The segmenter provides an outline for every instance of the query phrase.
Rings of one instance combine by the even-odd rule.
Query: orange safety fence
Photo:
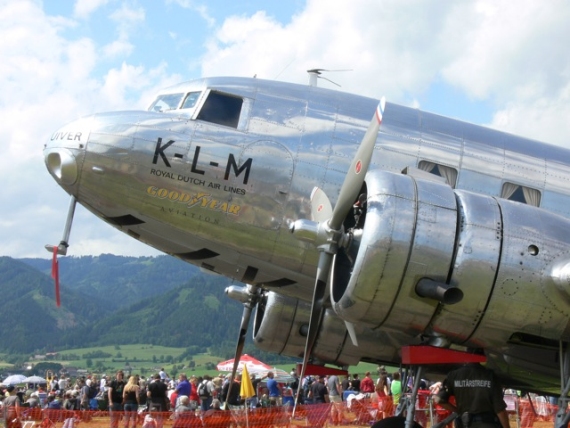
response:
[[[369,400],[353,401],[350,407],[347,403],[333,403],[298,406],[293,417],[291,406],[249,409],[239,407],[226,410],[193,411],[180,413],[172,412],[138,412],[135,427],[132,419],[124,412],[111,412],[105,410],[89,411],[71,411],[65,410],[20,408],[20,419],[16,422],[9,421],[7,425],[11,428],[97,428],[101,427],[134,428],[183,428],[206,427],[214,428],[231,427],[320,427],[337,425],[370,426],[377,420],[377,408]]]
[[[552,426],[558,409],[557,405],[550,404],[545,397],[537,396],[529,400],[528,398],[522,399],[517,398],[514,403],[514,407],[509,405],[508,410],[512,421],[516,421],[516,426],[520,428],[530,428],[534,426],[539,426],[543,425],[548,426]],[[549,424],[541,424],[546,422]]]
[[[333,403],[298,406],[293,417],[292,406],[287,405],[279,407],[248,409],[241,407],[225,410],[194,411],[181,413],[170,412],[138,412],[136,418],[129,418],[124,411],[111,413],[107,410],[85,411],[77,411],[31,408],[20,408],[20,419],[6,422],[7,428],[109,428],[183,428],[206,427],[214,428],[231,427],[307,427],[350,426],[369,427],[382,418],[392,416],[396,406],[379,404],[376,400],[366,398],[340,403]],[[558,407],[545,402],[543,396],[531,401],[517,398],[513,402],[507,401],[511,427],[516,428],[532,428],[536,422],[548,422],[552,425]],[[416,402],[415,420],[425,428],[442,421],[449,414],[442,409],[438,409],[429,399]],[[535,428],[540,427],[538,423]]]

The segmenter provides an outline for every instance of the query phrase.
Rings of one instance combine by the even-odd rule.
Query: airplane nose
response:
[[[76,158],[71,151],[65,148],[57,148],[48,151],[45,155],[45,160],[48,171],[62,184],[68,185],[72,185],[76,182],[78,175],[78,167]]]
[[[58,183],[63,186],[73,186],[78,180],[80,169],[80,161],[84,155],[90,131],[93,125],[94,117],[86,117],[70,123],[61,128],[52,134],[44,149],[44,158],[47,168],[50,173]]]

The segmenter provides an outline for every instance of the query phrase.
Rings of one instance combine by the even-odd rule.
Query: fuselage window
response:
[[[181,109],[187,109],[195,107],[197,101],[201,93],[200,91],[196,92],[191,92],[187,94],[182,104]]]
[[[174,93],[172,94],[166,94],[158,95],[155,101],[151,105],[148,109],[149,111],[162,112],[177,109],[184,94],[185,93]]]
[[[534,206],[540,206],[541,195],[539,190],[509,182],[505,182],[502,189],[501,196],[502,198],[519,202]]]
[[[458,174],[456,169],[451,167],[438,164],[429,161],[421,160],[418,165],[418,169],[425,171],[430,173],[444,178],[449,186],[455,189]]]
[[[208,96],[197,117],[197,119],[221,125],[237,128],[239,121],[243,100],[242,98],[231,96],[217,92],[211,91]]]

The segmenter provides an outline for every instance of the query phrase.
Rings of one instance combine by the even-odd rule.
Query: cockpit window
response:
[[[177,109],[184,94],[182,93],[175,93],[173,94],[165,94],[157,96],[156,100],[152,103],[148,110],[150,111],[161,112]]]
[[[197,119],[235,128],[237,128],[239,122],[241,110],[244,99],[213,91],[211,91],[208,96],[197,117]]]
[[[196,103],[198,100],[201,93],[200,91],[196,92],[191,92],[187,94],[185,98],[181,107],[181,109],[187,109],[195,107]]]

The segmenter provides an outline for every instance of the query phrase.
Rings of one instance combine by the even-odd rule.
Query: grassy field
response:
[[[192,375],[217,374],[215,366],[224,359],[208,354],[196,354],[179,362],[179,358],[184,353],[184,348],[167,347],[144,344],[133,344],[72,349],[60,352],[48,361],[58,363],[66,367],[74,367],[91,373],[104,374],[110,374],[119,369],[128,370],[133,374],[139,374],[149,376],[164,368],[167,373],[172,374],[183,372]],[[371,371],[376,377],[376,364],[362,363],[349,368],[349,373],[359,373],[362,377],[366,371]],[[289,372],[295,364],[288,363],[275,365],[275,367]],[[110,356],[97,357],[103,353]]]
[[[193,371],[197,373],[207,372],[207,363],[215,365],[222,360],[218,358],[207,354],[201,354],[179,360],[185,349],[144,344],[134,344],[132,345],[108,346],[73,349],[59,352],[51,361],[56,362],[68,367],[74,367],[92,372],[114,372],[119,369],[129,369],[133,373],[149,375],[156,372],[163,368],[168,372],[184,371]],[[110,356],[100,356],[106,353]]]

